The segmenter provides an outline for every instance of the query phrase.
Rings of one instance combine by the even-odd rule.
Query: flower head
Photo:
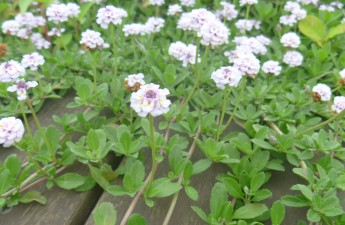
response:
[[[149,0],[149,4],[151,5],[155,5],[160,6],[164,4],[165,2],[165,0]]]
[[[196,58],[196,46],[191,44],[187,45],[179,41],[178,42],[172,43],[171,44],[169,48],[169,55],[173,56],[175,58],[183,63],[183,67],[185,67],[189,64],[195,64]]]
[[[30,88],[35,87],[39,84],[35,81],[29,81],[27,82],[23,79],[19,79],[16,84],[8,87],[7,90],[7,91],[12,92],[16,92],[17,94],[17,99],[20,101],[26,100],[27,96],[27,90]]]
[[[302,65],[303,59],[303,55],[300,53],[296,51],[289,51],[284,55],[283,59],[283,62],[287,64],[288,64],[289,67],[296,67]]]
[[[160,30],[163,26],[164,28],[165,21],[164,19],[156,17],[150,17],[146,23],[145,25],[146,27],[146,32],[149,33],[155,33],[160,32]]]
[[[222,89],[226,88],[225,87],[225,85],[228,85],[233,87],[237,87],[237,86],[240,81],[242,77],[242,75],[240,71],[237,68],[229,66],[227,67],[222,67],[211,74],[211,78],[216,84],[216,86]]]
[[[228,43],[228,37],[230,32],[228,28],[221,22],[215,19],[214,20],[210,20],[204,23],[197,34],[201,39],[200,43],[203,45],[208,46],[210,45],[212,47]]]
[[[24,128],[23,124],[21,120],[14,117],[7,117],[9,118],[4,118],[0,119],[0,144],[3,144],[4,147],[10,147],[14,142],[18,142],[21,140],[24,133]]]
[[[10,82],[15,81],[20,77],[25,75],[25,70],[23,66],[19,63],[17,61],[11,60],[7,62],[5,62],[0,64],[0,82]]]
[[[199,32],[202,26],[207,22],[212,20],[216,20],[216,16],[211,12],[203,8],[199,8],[201,9],[194,9],[190,12],[186,13],[182,13],[182,14],[178,22],[177,27],[183,30],[185,30]]]
[[[41,36],[43,35],[39,33],[33,33],[31,36],[31,40],[33,44],[34,44],[37,49],[48,49],[50,46],[51,45],[50,42],[43,38],[45,37]]]
[[[133,91],[135,91],[139,90],[141,86],[146,84],[144,80],[144,74],[140,73],[138,74],[128,75],[127,79],[126,77],[125,80],[125,85],[126,89]]]
[[[249,5],[257,4],[258,2],[258,0],[240,0],[239,2],[240,6]]]
[[[338,113],[342,112],[345,108],[345,97],[343,96],[336,96],[335,98],[334,96],[334,101],[332,107],[331,105],[331,109],[335,112]]]
[[[177,4],[172,4],[174,5],[169,5],[169,6],[168,10],[167,15],[171,15],[169,16],[175,15],[181,13],[182,13],[182,8],[181,6]]]
[[[137,92],[133,92],[130,99],[131,107],[137,112],[140,117],[145,117],[149,114],[154,117],[161,115],[169,111],[169,107],[172,102],[165,97],[170,93],[168,89],[164,88],[165,89],[160,89],[158,85],[151,83],[150,84],[142,85]]]
[[[234,19],[238,16],[238,12],[235,7],[235,5],[227,2],[223,2],[219,3],[223,6],[223,9],[216,12],[218,18],[222,20],[225,19],[228,21],[230,21]]]
[[[332,92],[330,88],[330,87],[325,84],[320,83],[313,87],[312,92],[313,99],[316,101],[330,101]]]
[[[298,48],[298,47],[300,44],[301,43],[300,38],[296,33],[292,32],[287,32],[289,33],[284,34],[281,38],[280,42],[282,43],[284,47],[291,48]]]
[[[85,48],[89,50],[100,49],[108,48],[109,46],[109,44],[105,43],[100,33],[92,30],[90,30],[89,29],[82,33],[82,38],[80,42],[80,44],[83,44]]]
[[[24,55],[23,56],[22,61],[21,63],[24,68],[28,68],[28,67],[32,70],[37,70],[38,66],[43,65],[45,61],[44,60],[43,56],[36,52],[33,53]]]
[[[122,18],[128,16],[127,12],[123,9],[114,7],[114,6],[109,5],[107,6],[99,9],[97,14],[97,18],[96,22],[104,29],[108,29],[109,24],[111,23],[115,25],[121,24],[122,22]]]
[[[279,64],[279,62],[271,60],[270,60],[266,62],[262,65],[262,68],[263,72],[270,75],[271,74],[275,76],[278,76],[280,73],[282,69],[282,68]]]
[[[180,0],[181,5],[189,7],[193,7],[195,4],[195,0]]]

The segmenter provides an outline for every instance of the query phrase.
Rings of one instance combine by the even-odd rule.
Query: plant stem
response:
[[[171,203],[165,218],[163,224],[164,225],[168,225],[168,224],[170,220],[177,202],[180,190],[174,194],[174,195]],[[187,159],[189,160],[192,156],[194,152],[196,145],[196,143],[200,135],[201,131],[201,126],[199,126],[195,135],[195,138],[188,152],[188,154]],[[181,185],[183,181],[183,175],[180,175],[177,183]]]
[[[247,22],[249,17],[250,7],[252,5],[247,5],[246,8],[246,12],[245,17],[246,21],[245,22],[245,26],[244,35],[246,35],[247,27]]]
[[[154,179],[155,171],[157,167],[156,154],[155,142],[154,133],[154,126],[153,119],[152,115],[149,115],[150,133],[150,141],[152,156],[152,161],[151,176],[146,187],[146,189],[149,189],[151,186]]]
[[[24,109],[24,105],[22,101],[19,101],[19,103],[21,110],[24,121],[24,122],[26,129],[28,132],[31,138],[33,138],[32,132],[28,122],[26,114]]]
[[[227,103],[227,99],[231,91],[231,89],[226,89],[225,87],[224,92],[224,97],[223,102],[221,115],[220,120],[218,126],[217,134],[216,137],[216,141],[218,141],[222,132],[222,128],[224,117],[226,111]]]
[[[188,96],[186,100],[182,106],[180,112],[183,112],[184,109],[188,104],[195,91],[199,85],[199,83],[201,75],[201,70],[203,69],[209,49],[209,46],[207,46],[204,54],[201,61],[200,67],[199,67],[196,69],[197,73],[196,79],[192,90]],[[197,55],[196,56],[197,58]]]
[[[115,36],[115,32],[114,25],[112,24],[110,24],[110,30],[113,50],[114,58],[114,88],[116,89],[117,74],[118,66],[117,62],[118,56],[118,52],[116,44]]]
[[[50,145],[49,141],[48,141],[42,128],[40,123],[34,110],[32,106],[31,101],[28,97],[27,99],[27,103],[32,113],[32,115],[33,117],[40,134],[44,141],[51,154],[52,160],[55,162],[57,162],[55,154],[55,152]]]
[[[97,58],[95,54],[97,53],[92,54],[91,52],[93,60],[93,70],[94,86],[94,92],[96,92],[97,86],[97,61],[99,61],[95,59]]]
[[[235,107],[231,115],[224,128],[224,130],[228,128],[228,127],[232,121],[236,113],[240,103],[243,97],[244,90],[246,85],[246,77],[243,77],[241,83],[242,81],[241,86],[240,95],[238,99],[237,100]]]
[[[135,45],[134,36],[132,36],[131,39],[131,41],[133,49],[135,61],[138,61],[138,57],[135,46],[137,45]]]
[[[335,115],[329,119],[321,123],[316,125],[301,132],[295,136],[295,138],[299,138],[303,136],[305,134],[311,131],[313,131],[322,127],[345,115],[345,110],[344,110],[339,113]]]

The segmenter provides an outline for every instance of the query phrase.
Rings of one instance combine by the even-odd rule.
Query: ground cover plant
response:
[[[113,196],[129,195],[135,199],[144,198],[148,207],[153,207],[155,199],[173,196],[164,224],[169,223],[180,192],[184,191],[195,202],[200,196],[190,181],[192,177],[205,171],[213,164],[225,164],[229,171],[218,175],[211,194],[209,211],[205,211],[196,205],[191,208],[207,224],[261,224],[265,223],[282,224],[286,207],[308,207],[307,220],[298,224],[345,224],[344,204],[345,178],[344,166],[345,154],[344,144],[345,84],[345,30],[344,5],[339,1],[298,0],[294,1],[236,0],[232,1],[190,0],[123,0],[93,1],[14,0],[0,2],[1,19],[0,54],[0,137],[1,151],[14,151],[0,165],[0,209],[34,201],[43,204],[50,200],[31,188],[43,182],[49,189],[54,185],[73,191],[87,191],[98,185]],[[284,171],[288,164],[292,165],[294,173],[305,181],[291,186],[300,194],[283,196],[271,206],[264,201],[272,196],[272,192],[263,186],[270,180],[272,171]],[[62,98],[69,89],[75,89],[75,101],[67,106],[76,109],[76,113],[53,116],[55,123],[43,128],[36,114],[48,98]],[[144,216],[132,213],[136,200],[123,218],[118,218],[112,203],[102,203],[93,213],[95,224],[127,224],[146,224]],[[79,161],[90,169],[87,176],[74,173],[59,173]],[[112,168],[105,159],[110,153],[123,158],[124,162],[119,168]],[[161,163],[168,163],[172,170],[163,177],[154,176]],[[195,151],[203,151],[204,158],[195,162],[190,159]],[[234,122],[244,128],[241,132],[227,129]],[[150,173],[145,173],[144,165],[151,161]],[[28,116],[35,120],[35,128],[29,126]],[[114,185],[113,181],[122,177],[122,185]],[[111,116],[103,116],[104,111],[110,112]],[[5,149],[12,146],[16,149]]]

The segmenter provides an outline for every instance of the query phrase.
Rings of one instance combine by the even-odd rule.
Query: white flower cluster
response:
[[[15,85],[12,85],[7,88],[7,91],[12,92],[16,92],[17,94],[17,98],[19,101],[23,101],[26,100],[27,96],[27,90],[30,88],[35,87],[39,84],[35,81],[27,81],[27,82],[23,79],[19,79]]]
[[[266,46],[268,46],[271,42],[271,40],[265,36],[261,34],[255,37],[260,43],[261,43]]]
[[[56,36],[60,37],[61,36],[61,32],[62,33],[66,30],[63,28],[59,28],[55,27],[53,28],[47,33],[49,37],[50,36]]]
[[[193,31],[197,32],[198,37],[201,37],[201,44],[212,47],[223,44],[228,43],[228,38],[230,31],[221,21],[219,21],[213,13],[203,8],[199,9],[195,9],[190,12],[182,14],[178,22],[177,27],[184,30]]]
[[[18,80],[18,78],[25,75],[25,70],[23,66],[18,62],[13,60],[9,60],[11,61],[1,63],[0,66],[0,82],[12,82]]]
[[[164,19],[156,17],[150,17],[146,23],[144,24],[136,23],[128,24],[124,25],[123,30],[125,36],[138,35],[144,36],[143,35],[155,33],[160,32],[161,28],[164,27],[165,21]]]
[[[104,2],[106,0],[81,0],[81,4],[82,3],[92,2],[96,4],[100,4]]]
[[[101,49],[108,48],[109,46],[109,44],[104,42],[104,41],[99,32],[88,29],[88,30],[82,33],[82,37],[80,43],[80,44],[84,45],[87,49],[91,50],[96,49]]]
[[[288,15],[284,15],[280,17],[280,23],[291,27],[300,20],[304,19],[307,15],[307,14],[306,10],[302,9],[299,3],[295,2],[287,1],[284,7],[285,12],[286,11],[291,13]]]
[[[149,0],[149,4],[151,5],[155,5],[160,6],[164,4],[165,2],[165,0]]]
[[[284,34],[281,38],[280,42],[282,43],[284,47],[289,48],[298,48],[301,42],[300,38],[296,33],[292,32],[287,32],[289,33]]]
[[[345,111],[345,97],[343,96],[336,96],[335,98],[334,96],[333,106],[332,104],[331,108],[334,112],[339,113],[343,111],[344,109]]]
[[[258,2],[258,0],[240,0],[239,2],[240,6],[251,5],[257,4]]]
[[[285,53],[283,57],[283,62],[287,64],[290,67],[296,67],[302,65],[303,59],[303,55],[300,53],[296,51],[289,51]]]
[[[96,22],[104,29],[108,29],[109,24],[111,23],[115,25],[121,24],[122,22],[122,18],[128,16],[127,12],[124,9],[115,7],[111,5],[109,5],[107,6],[99,9],[97,14],[97,18]]]
[[[172,4],[174,5],[169,5],[168,11],[167,14],[168,15],[172,16],[183,12],[183,11],[181,6],[177,4]]]
[[[223,9],[221,10],[216,11],[216,15],[220,20],[224,20],[230,21],[234,19],[238,16],[238,12],[235,7],[235,5],[227,2],[222,2],[220,3],[223,7]]]
[[[196,58],[196,46],[191,44],[187,45],[179,41],[178,42],[172,43],[171,44],[168,51],[170,56],[172,56],[183,63],[183,67],[185,67],[189,64],[195,64]],[[199,57],[198,60],[199,61],[200,61]]]
[[[226,66],[228,67],[222,67],[211,74],[211,79],[215,82],[217,87],[221,89],[224,89],[226,84],[232,87],[237,87],[242,77],[242,75],[240,71],[236,68],[231,66]]]
[[[9,147],[15,143],[13,142],[18,142],[21,140],[24,133],[24,128],[23,124],[21,120],[14,117],[6,117],[8,118],[4,118],[0,119],[0,144],[2,144],[4,148],[5,147]]]
[[[180,4],[184,6],[191,7],[193,7],[195,4],[195,0],[180,0]]]
[[[140,117],[145,117],[149,114],[154,117],[161,115],[169,111],[169,106],[171,105],[171,101],[166,98],[167,95],[170,94],[169,90],[165,88],[161,90],[158,85],[151,83],[150,84],[142,85],[138,91],[132,93],[130,100],[132,108],[137,112]]]
[[[330,3],[330,5],[339,9],[341,9],[345,6],[344,5],[342,2],[338,1],[334,1]]]
[[[130,88],[136,87],[134,86],[136,85],[140,85],[138,86],[144,85],[146,84],[144,80],[144,75],[143,73],[140,73],[136,74],[128,75],[127,79],[126,77],[125,79],[126,85]]]
[[[331,96],[332,92],[330,87],[325,84],[320,83],[313,87],[312,91],[313,93],[313,95],[317,101],[329,101],[331,100]]]
[[[335,8],[333,6],[325,4],[323,4],[319,6],[319,10],[322,11],[334,12],[335,10]]]
[[[16,16],[14,20],[8,20],[2,23],[2,29],[3,33],[8,34],[6,35],[16,36],[23,39],[29,39],[29,38],[32,33],[32,29],[36,28],[40,26],[45,26],[46,22],[44,18],[40,16],[35,16],[31,13],[27,12],[28,13],[19,14]]]
[[[279,62],[271,60],[267,61],[262,65],[262,68],[263,72],[269,75],[271,75],[278,76],[281,72],[282,68],[279,63]]]
[[[258,73],[260,69],[260,62],[256,57],[251,51],[247,51],[243,49],[240,48],[229,52],[225,52],[224,55],[228,57],[229,57],[229,62],[234,64],[232,65],[239,70],[244,77],[245,75],[255,77]]]
[[[49,48],[51,44],[41,35],[43,34],[37,33],[33,33],[31,36],[31,40],[33,44],[34,44],[37,49],[47,49]]]
[[[267,53],[267,49],[265,45],[261,42],[259,40],[257,37],[251,37],[242,36],[238,37],[235,37],[233,41],[236,45],[237,46],[236,49],[243,49],[243,51],[250,51],[255,54],[265,55]],[[266,41],[265,43],[267,43]]]
[[[310,4],[317,5],[319,1],[319,0],[298,0],[296,1],[304,5],[308,5]]]
[[[208,21],[202,26],[197,34],[201,39],[200,43],[203,45],[212,47],[228,43],[228,37],[230,33],[230,31],[223,23],[218,20],[212,20]]]
[[[201,28],[207,21],[216,20],[216,16],[211,12],[203,8],[199,8],[201,9],[194,9],[190,12],[183,13],[180,18],[178,22],[177,27],[183,30],[199,32]]]
[[[345,81],[345,69],[344,69],[342,70],[341,70],[339,74],[340,74],[341,79]]]
[[[34,53],[23,55],[23,57],[21,63],[24,68],[30,68],[32,70],[37,70],[38,66],[43,65],[45,61],[43,57],[43,56],[36,52],[32,52]]]
[[[250,31],[254,29],[260,29],[261,21],[253,20],[247,19],[249,20],[243,19],[239,19],[235,24],[236,28],[242,33],[245,33],[245,31]]]
[[[49,6],[46,11],[46,14],[48,21],[51,21],[56,24],[63,22],[65,22],[70,18],[77,17],[80,12],[80,6],[75,3],[70,3],[66,4],[60,3],[56,3]]]

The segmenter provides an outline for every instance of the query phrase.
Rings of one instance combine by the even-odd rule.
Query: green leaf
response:
[[[282,223],[285,216],[285,206],[280,202],[282,201],[277,201],[273,203],[271,210],[271,217],[272,225],[280,225]]]
[[[301,191],[301,192],[308,200],[312,201],[314,194],[310,189],[310,188],[306,186],[301,184],[296,184],[298,185],[294,185],[292,188],[292,190],[297,190]]]
[[[255,138],[251,140],[252,142],[261,148],[266,149],[275,150],[275,149],[272,145],[265,141],[261,139]]]
[[[251,179],[250,184],[250,190],[253,192],[257,191],[265,182],[266,181],[266,177],[264,172],[261,172],[257,174]]]
[[[19,2],[18,0],[19,4],[20,12],[23,13],[25,13],[30,5],[33,1],[34,0],[20,0]]]
[[[82,176],[78,174],[72,173],[67,173],[55,179],[54,180],[57,185],[62,188],[68,190],[76,188],[80,186],[85,183],[85,178]]]
[[[314,16],[307,16],[307,17],[300,21],[298,25],[300,31],[305,35],[315,41],[320,45],[326,36],[327,29],[326,26],[323,21],[318,18]]]
[[[169,64],[165,69],[163,76],[164,81],[169,85],[170,85],[170,86],[174,84],[176,77],[176,68],[173,64]]]
[[[193,165],[193,170],[192,174],[194,175],[199,174],[205,171],[206,170],[212,165],[212,161],[208,159],[202,159],[198,161],[194,164]]]
[[[152,186],[148,191],[148,197],[150,198],[155,197],[160,198],[169,196],[179,191],[182,187],[181,185],[176,183],[172,183],[169,179],[163,178],[155,180],[152,184]]]
[[[95,3],[93,2],[88,2],[83,4],[82,4],[80,8],[80,14],[79,12],[78,18],[81,24],[83,24],[85,21],[85,17],[93,4]]]
[[[5,161],[4,164],[6,168],[10,171],[12,177],[14,177],[19,174],[19,173],[21,169],[22,165],[20,161],[17,156],[18,155],[13,154],[9,156],[8,156]]]
[[[191,186],[186,186],[185,189],[186,194],[193,200],[196,201],[198,200],[198,193],[196,189]]]
[[[240,150],[246,154],[251,154],[252,152],[252,148],[251,141],[247,135],[242,133],[239,133],[237,137],[232,140],[232,144],[233,144]]]
[[[338,176],[336,180],[336,186],[337,188],[343,190],[341,191],[345,191],[345,174],[342,174]]]
[[[281,198],[281,199],[284,205],[292,207],[304,207],[309,205],[309,202],[304,196],[300,195],[294,196],[288,195]]]
[[[263,204],[248,204],[246,205],[241,207],[236,210],[233,215],[233,219],[252,219],[261,215],[267,211],[269,209]]]
[[[23,196],[19,198],[19,201],[23,203],[29,203],[33,201],[35,201],[43,205],[45,205],[47,202],[47,198],[41,195],[41,193],[36,191],[31,191],[27,193]]]
[[[124,177],[123,182],[125,189],[130,192],[136,192],[144,184],[143,182],[145,175],[145,168],[142,162],[138,160],[133,164],[132,164],[128,171],[126,173]]]
[[[117,218],[117,214],[113,205],[109,202],[103,202],[94,210],[93,214],[93,218],[96,225],[115,225]]]
[[[2,194],[6,192],[11,186],[10,175],[10,171],[8,169],[4,169],[6,170],[1,171],[0,176],[0,194]]]
[[[203,210],[198,207],[194,206],[191,207],[194,212],[197,213],[197,214],[203,221],[208,222],[208,218],[206,214]]]
[[[332,38],[340,34],[345,33],[345,23],[343,23],[335,27],[332,27],[329,31],[325,39],[327,40]]]
[[[226,188],[229,194],[234,197],[237,198],[243,199],[244,197],[244,193],[243,195],[242,189],[239,183],[235,180],[231,178],[224,178],[222,181]]]
[[[146,221],[144,217],[138,214],[132,214],[128,221],[128,224],[126,225],[147,225]]]
[[[227,200],[227,195],[226,190],[223,184],[221,183],[216,183],[212,190],[211,194],[210,203],[210,207],[211,215],[215,217],[217,220],[221,215],[222,209]]]
[[[88,164],[90,171],[90,173],[93,179],[105,190],[110,186],[110,184],[108,180],[103,177],[101,170]]]
[[[311,222],[317,222],[321,220],[321,216],[316,211],[312,209],[309,209],[307,213],[307,219]]]
[[[96,130],[91,129],[88,133],[86,140],[88,146],[91,150],[96,151],[101,148],[103,148],[106,142],[106,136],[103,130],[100,129]]]

